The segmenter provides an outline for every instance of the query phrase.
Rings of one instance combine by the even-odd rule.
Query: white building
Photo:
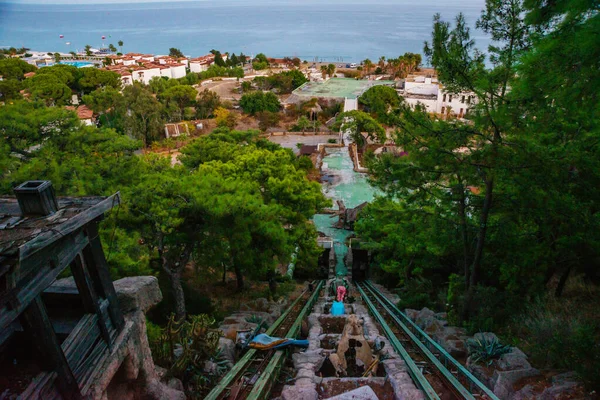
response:
[[[429,112],[445,115],[454,115],[461,118],[466,114],[475,101],[475,97],[472,93],[452,94],[446,92],[443,87],[436,78],[420,76],[414,76],[406,78],[404,89],[399,90],[399,95],[409,104],[413,106],[420,104],[424,105]]]
[[[189,60],[189,67],[191,72],[200,73],[198,72],[206,71],[210,65],[214,63],[214,55],[210,54],[208,55],[196,58]]]

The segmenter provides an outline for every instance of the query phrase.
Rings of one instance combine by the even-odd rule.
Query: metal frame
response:
[[[500,400],[497,396],[474,376],[461,364],[456,360],[439,344],[420,328],[405,314],[396,307],[391,300],[377,291],[370,281],[363,282],[371,291],[375,295],[380,298],[382,303],[387,303],[383,306],[393,311],[395,321],[400,318],[405,322],[401,324],[404,330],[410,329],[414,332],[410,332],[411,337],[417,335],[421,346],[424,344],[428,348],[433,347],[439,354],[446,366],[450,363],[469,383],[469,389],[472,394],[475,388],[480,394],[484,394],[492,400]]]

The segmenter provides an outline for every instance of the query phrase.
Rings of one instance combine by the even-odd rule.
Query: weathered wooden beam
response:
[[[30,333],[32,338],[40,353],[39,359],[45,366],[48,371],[53,371],[57,373],[55,384],[65,399],[69,400],[82,399],[81,393],[74,375],[61,348],[60,344],[54,332],[49,318],[41,298],[38,295],[21,314],[21,322],[26,332]]]
[[[120,193],[118,192],[113,195],[108,197],[102,201],[77,215],[62,224],[51,230],[46,231],[23,245],[19,249],[19,255],[21,261],[31,256],[40,250],[45,248],[61,238],[66,236],[91,221],[102,215],[116,205],[120,203]]]
[[[40,294],[49,286],[70,263],[77,254],[89,243],[88,239],[82,232],[78,232],[75,236],[65,238],[58,252],[53,256],[49,253],[46,262],[37,264],[39,266],[34,277],[30,278],[24,286],[15,288],[11,291],[0,294],[0,331],[4,328],[18,317],[22,310],[26,308],[33,299]],[[48,260],[53,258],[55,262],[54,266],[49,265]]]
[[[108,309],[113,324],[117,331],[120,331],[124,325],[124,319],[120,309],[117,297],[110,275],[107,263],[98,232],[98,225],[99,221],[95,220],[90,223],[86,226],[87,233],[90,243],[83,251],[83,256],[86,264],[90,266],[89,270],[98,292],[100,296],[108,300],[110,305]]]
[[[99,299],[94,288],[88,269],[84,261],[82,254],[78,254],[71,265],[71,269],[81,298],[85,309],[87,313],[92,313],[97,316],[97,320],[102,336],[111,350],[112,350],[112,346],[111,339],[107,324],[101,312],[100,308]]]
[[[80,366],[84,361],[86,356],[100,337],[100,330],[98,324],[98,317],[94,314],[86,314],[84,316],[62,344],[61,347],[72,370],[74,370]]]

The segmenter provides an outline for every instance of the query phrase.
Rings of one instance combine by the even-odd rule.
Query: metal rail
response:
[[[432,400],[440,400],[440,398],[436,392],[412,358],[408,353],[395,334],[391,329],[381,314],[377,309],[375,305],[368,297],[360,283],[357,283],[357,287],[363,299],[371,313],[373,315],[384,331],[385,336],[387,337],[393,347],[399,354],[405,362],[407,366],[409,374],[415,383],[424,393],[427,399]]]
[[[278,375],[286,355],[288,351],[279,349],[271,359],[267,367],[254,385],[253,389],[247,399],[250,400],[260,400],[265,399],[270,392],[274,381]],[[294,323],[287,333],[286,337],[291,338],[296,338],[300,331],[302,322],[312,309],[314,304],[318,298],[321,291],[324,285],[324,281],[320,281],[310,298],[296,319]]]
[[[436,368],[436,372],[450,385],[450,389],[460,398],[473,399],[476,397],[494,400],[499,400],[496,395],[484,385],[446,351],[441,345],[436,342],[422,330],[407,316],[394,305],[392,301],[377,290],[370,281],[365,281],[363,284],[367,289],[377,300],[386,311],[397,326],[402,329],[403,333],[410,338],[411,342],[417,347],[419,352],[427,358],[432,365]],[[449,367],[453,369],[451,373]]]
[[[258,364],[257,369],[258,371],[262,370],[268,366],[268,362],[276,351],[261,352],[254,349],[249,349],[246,353],[221,380],[206,397],[205,400],[217,400],[226,398],[230,389],[238,382],[242,380],[245,374],[253,364]],[[285,336],[290,329],[290,325],[293,327],[296,320],[296,315],[292,315],[299,305],[303,304],[302,299],[306,299],[308,292],[306,289],[286,310],[271,326],[266,332],[267,335]],[[322,288],[323,280],[318,285],[319,290]]]

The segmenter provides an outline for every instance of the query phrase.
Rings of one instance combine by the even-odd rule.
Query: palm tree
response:
[[[336,71],[336,68],[334,64],[329,64],[327,67],[327,72],[330,77],[333,77]]]
[[[384,73],[386,69],[386,62],[385,64],[386,59],[385,56],[381,56],[379,59],[378,64],[379,67]]]
[[[91,49],[91,45],[87,44],[89,45],[84,46],[86,47],[84,48],[87,56],[91,56],[92,54]]]
[[[373,64],[371,60],[367,58],[363,62],[365,73],[367,75],[369,75],[371,70],[373,66]]]
[[[113,53],[115,53],[117,51],[116,47],[112,44],[109,44],[109,50]]]
[[[122,53],[123,41],[121,40],[118,41],[118,45],[120,48]]]
[[[328,67],[325,65],[321,65],[320,70],[321,70],[322,78],[325,79],[326,79],[328,72]]]

